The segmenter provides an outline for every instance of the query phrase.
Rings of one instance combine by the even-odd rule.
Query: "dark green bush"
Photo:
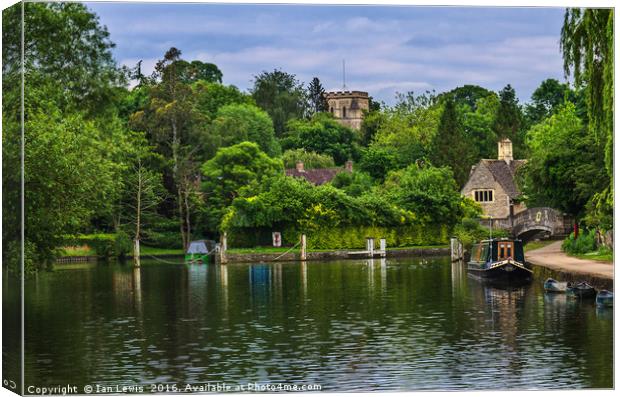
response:
[[[565,239],[562,245],[562,251],[572,254],[584,254],[595,251],[597,250],[596,235],[596,231],[593,229],[589,231],[582,230],[581,229],[577,239],[574,238],[574,234],[572,233]]]

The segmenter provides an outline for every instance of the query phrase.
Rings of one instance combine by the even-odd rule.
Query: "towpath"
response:
[[[558,241],[544,247],[526,253],[526,260],[531,263],[549,268],[555,270],[586,274],[613,280],[614,270],[613,262],[609,262],[593,260],[581,259],[569,256],[561,251],[561,247],[562,241]]]

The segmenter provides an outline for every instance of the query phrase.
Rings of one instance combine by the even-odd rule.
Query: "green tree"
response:
[[[278,70],[271,72],[263,72],[259,75],[255,76],[254,83],[251,93],[257,105],[268,113],[273,120],[275,132],[277,137],[282,136],[286,128],[287,122],[292,119],[302,119],[306,113],[306,94],[301,83],[296,79],[295,75]]]
[[[367,173],[376,180],[382,182],[388,174],[389,172],[399,168],[399,162],[398,155],[395,149],[388,147],[384,147],[377,145],[372,145],[369,147],[362,150],[361,158],[358,165],[359,169]]]
[[[115,99],[115,87],[124,83],[124,76],[116,66],[111,53],[114,44],[110,41],[107,29],[101,25],[97,16],[89,11],[85,5],[77,3],[55,3],[25,2],[24,7],[24,37],[24,55],[27,90],[42,79],[54,82],[60,89],[54,96],[57,106],[62,110],[84,111],[94,114],[101,114],[109,110]],[[3,10],[3,90],[19,90],[19,73],[22,44],[21,37],[21,3]],[[15,103],[16,110],[20,104]]]
[[[446,97],[452,98],[457,106],[463,105],[467,105],[473,113],[477,108],[478,102],[480,99],[487,98],[495,93],[482,87],[475,85],[464,85],[463,87],[458,87],[438,96],[441,98]]]
[[[200,80],[191,85],[197,109],[209,120],[213,120],[216,116],[218,111],[222,106],[236,104],[254,105],[254,101],[251,96],[243,93],[236,87],[231,85],[228,86],[217,83],[210,83]]]
[[[454,100],[448,96],[445,101],[443,110],[439,124],[437,133],[434,138],[430,158],[434,165],[439,166],[449,166],[452,170],[457,184],[461,187],[465,184],[468,178],[471,167],[475,160],[472,155],[471,145],[476,143],[466,140],[462,124],[459,118]]]
[[[564,60],[564,67],[566,75],[573,74],[576,87],[585,86],[585,93],[589,133],[593,135],[597,154],[604,153],[606,169],[609,177],[609,185],[598,193],[591,204],[591,219],[610,219],[613,215],[613,153],[614,73],[614,9],[581,9],[574,8],[566,10],[560,41]]]
[[[374,137],[372,145],[387,148],[396,153],[400,167],[404,167],[428,156],[433,139],[437,131],[442,108],[438,105],[436,97],[431,93],[415,96],[412,92],[405,94],[399,94],[397,103],[394,107],[384,110],[385,117]]]
[[[25,195],[25,216],[26,245],[34,247],[29,254],[29,262],[40,265],[50,264],[58,253],[56,249],[62,245],[65,235],[74,234],[80,228],[87,226],[92,217],[108,210],[101,207],[109,207],[114,201],[120,189],[119,179],[124,166],[117,159],[124,147],[122,137],[109,128],[105,130],[92,121],[88,121],[78,114],[64,114],[51,104],[43,109],[31,109],[24,130],[27,146],[24,159]],[[19,202],[20,174],[4,167],[19,163],[20,140],[5,132],[3,139],[3,219],[10,227],[3,231],[3,243],[9,246],[18,242],[10,232],[14,228],[9,225],[19,224],[19,209],[13,206]],[[16,268],[19,257],[3,257],[3,262]]]
[[[496,158],[497,154],[497,144],[498,138],[493,128],[494,122],[499,106],[499,98],[494,92],[485,97],[478,99],[476,103],[475,110],[472,111],[468,105],[461,105],[459,108],[464,129],[465,139],[469,144],[473,159],[492,158]]]
[[[284,152],[282,156],[282,159],[284,163],[284,167],[288,169],[295,168],[297,161],[304,162],[304,169],[329,168],[336,167],[332,157],[328,155],[325,155],[303,149],[292,149]]]
[[[438,168],[426,165],[421,166],[414,164],[404,169],[392,172],[386,179],[385,183],[381,186],[380,191],[388,197],[391,202],[406,210],[411,211],[415,214],[417,220],[426,223],[440,222],[452,227],[460,220],[463,214],[463,198],[452,175],[452,171],[448,167]]]
[[[205,145],[209,147],[209,157],[215,154],[218,148],[235,144],[245,141],[254,142],[258,144],[262,151],[273,157],[279,155],[281,151],[279,143],[275,138],[273,124],[268,114],[256,106],[244,104],[223,105],[219,110],[209,129],[209,134]]]
[[[385,122],[387,118],[387,115],[379,110],[372,110],[364,114],[360,131],[361,144],[366,147],[370,145],[374,140],[377,133]]]
[[[318,77],[314,77],[308,86],[307,93],[308,91],[309,112],[311,117],[314,113],[325,112],[328,110],[328,106],[327,101],[325,97],[325,91]]]
[[[281,160],[271,158],[263,152],[256,143],[248,142],[242,142],[233,146],[221,148],[214,157],[202,165],[201,169],[204,176],[203,189],[206,201],[207,220],[212,231],[219,230],[224,212],[234,199],[241,196],[253,195],[260,191],[262,186],[268,179],[281,175],[283,171],[283,166]]]
[[[176,209],[183,246],[186,247],[191,239],[191,229],[192,218],[195,213],[195,198],[198,194],[195,181],[199,172],[198,167],[200,160],[201,142],[206,142],[206,116],[198,110],[195,101],[196,97],[191,85],[183,81],[183,67],[179,69],[181,52],[172,47],[156,65],[153,78],[156,83],[149,88],[149,101],[145,109],[137,112],[130,118],[130,126],[139,131],[144,131],[156,146],[158,151],[170,161],[170,168],[167,172],[170,177],[176,201]]]
[[[330,156],[332,157],[337,165],[342,165],[348,160],[357,158],[358,151],[355,132],[349,128],[340,124],[331,115],[323,113],[318,113],[310,120],[294,120],[288,123],[285,136],[281,141],[282,145],[284,149],[303,149]]]
[[[206,63],[196,60],[189,62],[182,60],[178,60],[177,69],[178,67],[181,79],[184,83],[192,83],[198,81],[202,81],[208,83],[222,83],[223,74],[215,64],[210,63]]]
[[[509,138],[513,144],[513,154],[515,158],[525,158],[524,136],[523,123],[523,115],[516,96],[515,90],[509,84],[499,92],[500,100],[493,126],[493,128],[498,139]]]
[[[359,171],[355,171],[351,172],[339,172],[331,182],[332,185],[342,190],[344,190],[347,195],[354,197],[359,197],[370,191],[374,186],[374,182],[371,176],[366,173]]]
[[[531,153],[528,162],[519,172],[520,186],[527,199],[528,206],[550,206],[561,210],[579,218],[584,215],[585,206],[595,193],[602,191],[609,182],[603,166],[604,160],[591,150],[594,140],[577,116],[574,104],[568,102],[561,106],[555,114],[530,129],[527,134],[527,142]]]

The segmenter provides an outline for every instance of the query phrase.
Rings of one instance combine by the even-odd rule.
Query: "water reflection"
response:
[[[187,382],[223,381],[232,382],[318,382],[328,391],[419,390],[611,387],[613,318],[586,302],[567,301],[565,296],[547,296],[537,283],[516,287],[489,284],[468,277],[464,265],[441,258],[390,260],[383,258],[354,261],[271,264],[231,264],[223,266],[168,266],[144,264],[138,269],[118,264],[45,274],[27,286],[37,292],[27,296],[27,380],[34,384],[69,382],[73,384],[164,381]],[[71,306],[70,312],[60,310]]]

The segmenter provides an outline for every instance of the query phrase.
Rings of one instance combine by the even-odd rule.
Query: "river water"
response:
[[[613,388],[613,310],[597,309],[593,301],[572,301],[563,296],[546,296],[539,280],[518,288],[492,286],[468,277],[463,265],[444,257],[271,264],[240,264],[195,266],[146,263],[138,270],[128,264],[80,265],[45,273],[26,282],[25,312],[26,348],[26,385],[40,386],[62,384],[78,385],[80,393],[84,385],[121,386],[143,385],[146,393],[154,384],[178,387],[207,382],[224,382],[228,385],[265,384],[321,385],[323,391],[377,391],[600,388]]]

